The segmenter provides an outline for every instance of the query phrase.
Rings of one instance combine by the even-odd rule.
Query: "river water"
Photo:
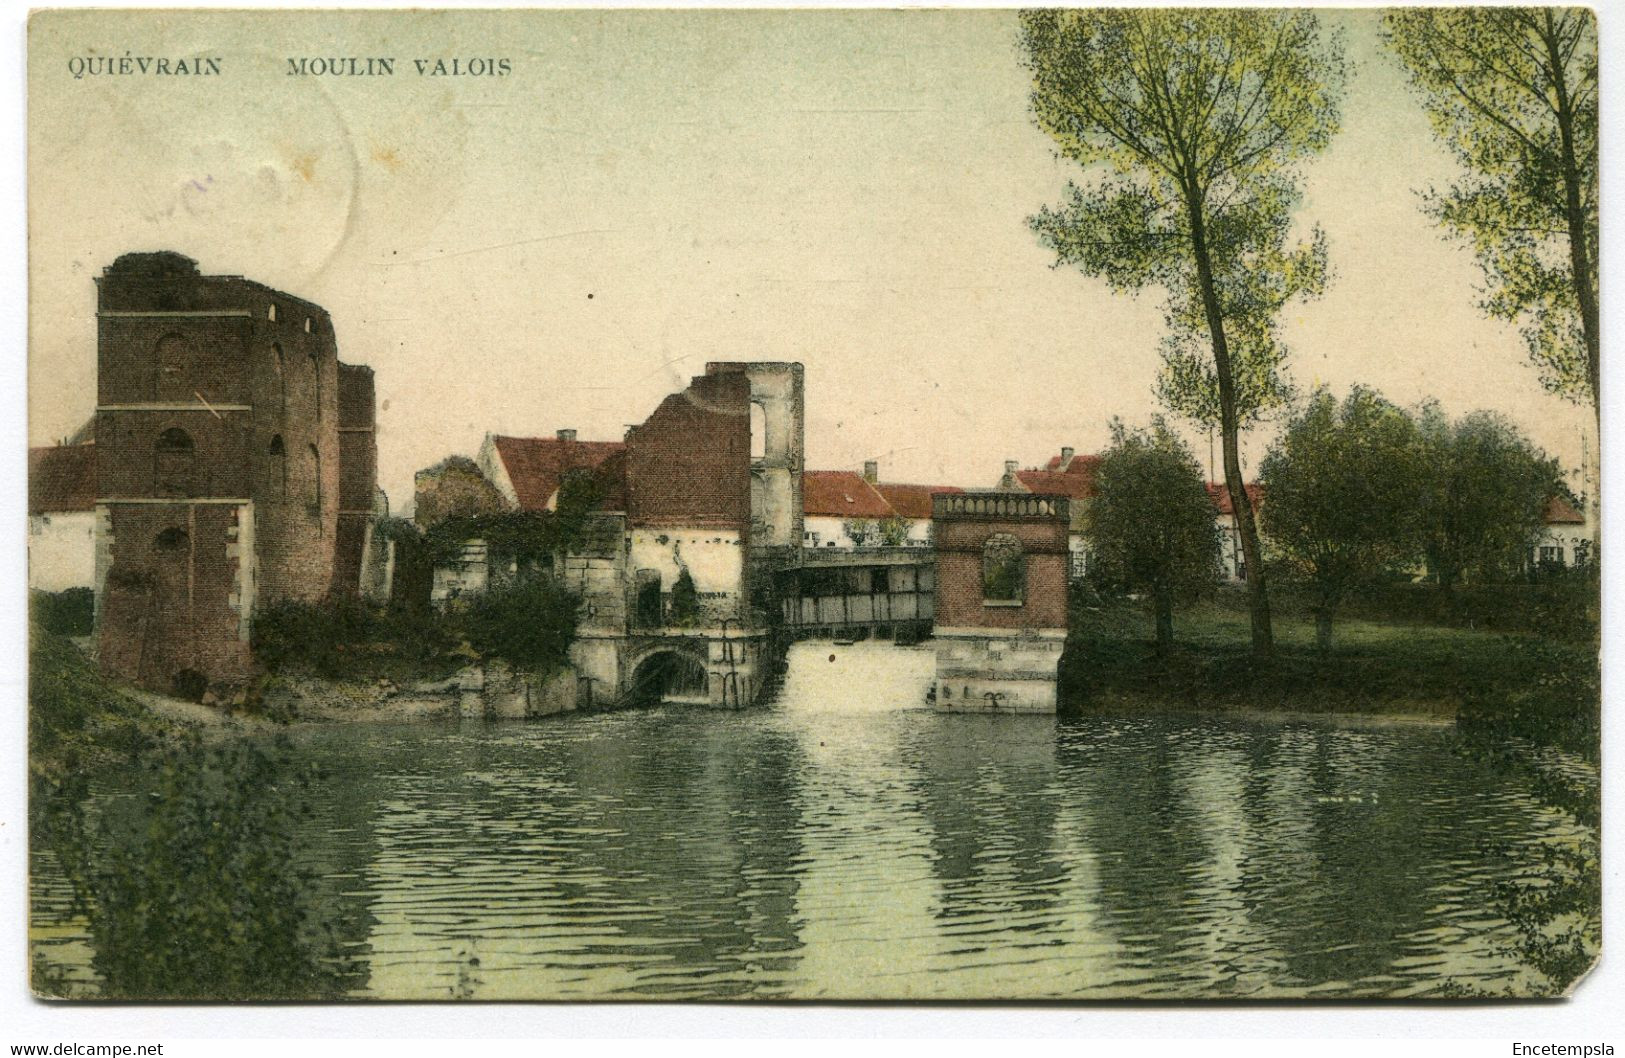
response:
[[[296,731],[295,754],[326,770],[302,843],[326,899],[344,905],[348,944],[361,963],[356,996],[414,999],[623,998],[1329,997],[1426,994],[1446,984],[1496,992],[1527,987],[1506,926],[1490,909],[1492,885],[1530,867],[1566,824],[1503,774],[1452,753],[1450,729],[1419,724],[1186,714],[1084,719],[936,714],[920,707],[933,662],[927,649],[799,644],[777,703],[741,713],[678,706],[532,722],[329,726]],[[33,927],[44,960],[88,981],[88,947],[46,856],[37,856]]]

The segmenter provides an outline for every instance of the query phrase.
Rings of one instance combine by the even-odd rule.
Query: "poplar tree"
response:
[[[1226,486],[1233,506],[1247,568],[1253,653],[1263,659],[1273,651],[1270,610],[1254,510],[1245,488],[1239,453],[1240,430],[1290,397],[1277,318],[1287,302],[1320,294],[1326,280],[1326,247],[1318,229],[1299,243],[1288,236],[1301,197],[1299,165],[1324,149],[1337,129],[1345,66],[1340,36],[1322,33],[1316,14],[1305,11],[1151,9],[1088,11],[1040,10],[1021,14],[1021,42],[1032,79],[1031,106],[1036,122],[1085,173],[1084,181],[1069,184],[1066,203],[1031,217],[1031,226],[1061,264],[1074,265],[1125,293],[1158,286],[1166,293],[1161,396],[1171,410],[1219,428]]]
[[[1587,8],[1399,8],[1384,14],[1385,39],[1404,65],[1438,139],[1455,156],[1463,175],[1451,187],[1426,193],[1423,207],[1446,231],[1471,245],[1487,281],[1482,307],[1494,318],[1519,322],[1530,355],[1549,390],[1579,402],[1590,401],[1600,426],[1598,287],[1598,58],[1595,16]]]

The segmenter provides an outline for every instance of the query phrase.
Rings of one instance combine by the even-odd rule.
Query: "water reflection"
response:
[[[1224,717],[1051,718],[939,715],[917,707],[930,676],[929,651],[819,645],[799,648],[778,705],[739,714],[675,708],[530,723],[309,729],[296,747],[328,772],[304,848],[367,975],[354,994],[397,998],[1255,996],[1408,994],[1451,981],[1485,989],[1517,984],[1520,971],[1500,949],[1511,934],[1488,910],[1490,886],[1519,867],[1560,822],[1502,777],[1450,753],[1446,730]],[[36,927],[62,937],[51,957],[73,962],[72,930],[47,878],[39,885]]]

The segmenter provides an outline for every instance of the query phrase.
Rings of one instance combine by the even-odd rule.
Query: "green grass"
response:
[[[1288,602],[1274,613],[1275,657],[1270,663],[1255,662],[1250,653],[1250,624],[1243,596],[1226,592],[1214,599],[1175,611],[1176,650],[1164,660],[1155,656],[1152,616],[1147,605],[1124,601],[1077,607],[1061,677],[1062,701],[1074,709],[1159,706],[1186,708],[1253,708],[1316,712],[1400,713],[1451,717],[1466,702],[1535,687],[1559,673],[1594,664],[1595,648],[1587,644],[1491,631],[1356,618],[1336,622],[1331,653],[1318,651],[1312,619]]]

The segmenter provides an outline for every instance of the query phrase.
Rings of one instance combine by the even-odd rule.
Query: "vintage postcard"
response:
[[[1588,8],[1418,9],[38,11],[28,25],[30,970],[36,996],[78,1000],[1186,1000],[1541,998],[1576,989],[1600,954],[1598,35]]]

